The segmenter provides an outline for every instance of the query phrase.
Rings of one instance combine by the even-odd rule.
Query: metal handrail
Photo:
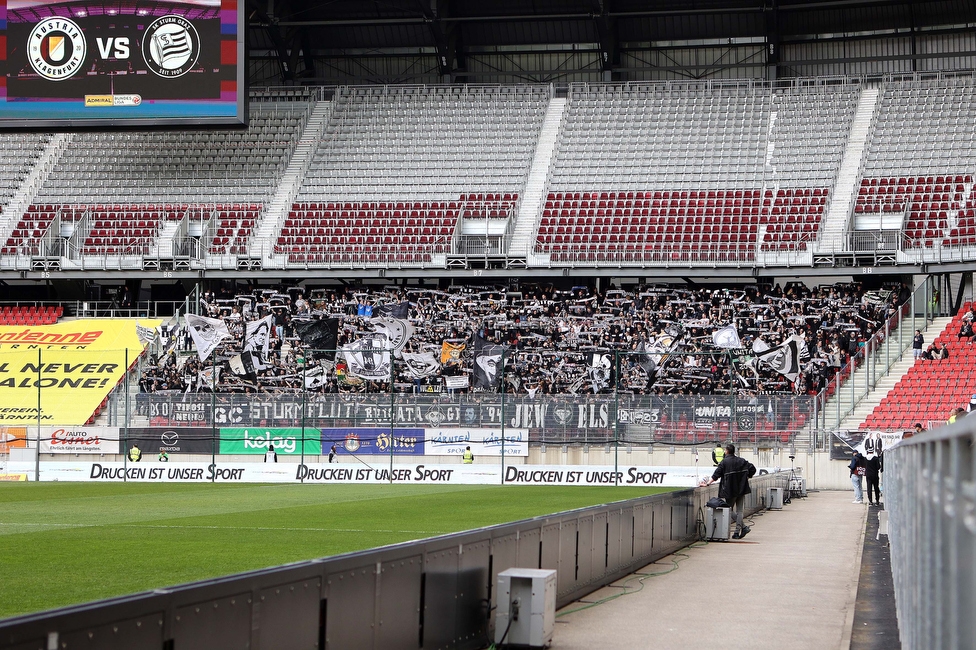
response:
[[[913,293],[910,299],[901,305],[896,313],[887,320],[883,329],[875,333],[865,344],[836,374],[828,386],[817,393],[816,402],[820,421],[817,426],[826,429],[837,428],[875,388],[879,378],[885,376],[896,362],[900,361],[904,353],[912,345],[911,337],[903,337],[904,325],[911,319],[911,330],[924,328],[934,319],[938,308],[931,303],[934,279],[928,275],[924,282]],[[854,378],[859,367],[863,367],[867,360],[868,367],[864,374],[864,382],[859,387]],[[850,405],[842,411],[840,393],[850,388]],[[835,399],[836,410],[832,412],[826,408],[831,397]],[[896,347],[892,351],[892,335],[897,331],[899,335]],[[921,323],[915,322],[921,302]],[[882,347],[884,356],[881,363]]]

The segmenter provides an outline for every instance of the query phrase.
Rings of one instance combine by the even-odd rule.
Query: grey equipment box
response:
[[[705,536],[707,541],[728,541],[731,521],[731,508],[716,508],[706,507],[705,512],[706,535]]]
[[[514,567],[497,573],[497,605],[495,625],[495,643],[532,648],[543,648],[551,643],[555,624],[555,610],[557,583],[555,570],[522,568]]]

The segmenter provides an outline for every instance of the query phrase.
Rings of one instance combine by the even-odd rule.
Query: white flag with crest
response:
[[[719,348],[732,349],[742,348],[742,344],[734,324],[730,324],[725,327],[714,331],[712,336],[714,345]]]
[[[185,321],[199,356],[202,361],[206,360],[222,340],[231,336],[225,323],[219,319],[209,318],[188,313],[185,317]]]

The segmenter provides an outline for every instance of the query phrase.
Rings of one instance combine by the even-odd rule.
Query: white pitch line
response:
[[[14,523],[0,522],[0,526],[41,527],[88,527],[92,528],[101,527],[105,528],[118,527],[173,529],[239,530],[311,532],[370,533],[411,534],[434,535],[446,534],[445,531],[431,531],[409,530],[335,528],[264,527],[227,526],[203,525],[166,525],[122,523],[116,524],[84,524],[62,523]]]

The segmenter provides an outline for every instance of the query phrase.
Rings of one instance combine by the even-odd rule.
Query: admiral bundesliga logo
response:
[[[69,19],[52,17],[40,21],[30,33],[28,45],[28,56],[31,67],[41,76],[52,81],[64,80],[75,74],[83,65],[86,53],[86,42],[82,31],[78,25]]]

